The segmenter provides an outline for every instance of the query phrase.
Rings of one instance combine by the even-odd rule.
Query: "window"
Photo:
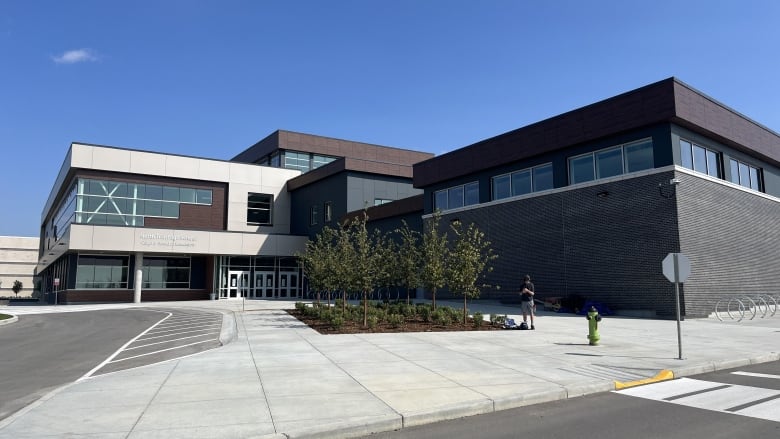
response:
[[[75,222],[85,224],[129,226],[144,226],[144,217],[180,218],[180,204],[185,204],[212,205],[212,190],[112,181],[85,179],[78,179],[76,186]]]
[[[305,153],[293,151],[284,151],[284,167],[290,169],[295,169],[299,170],[303,172],[307,172],[311,169],[310,164],[310,153]]]
[[[324,203],[324,221],[329,223],[332,219],[332,204],[331,202],[328,202]]]
[[[331,162],[335,160],[336,158],[334,157],[314,154],[313,156],[312,154],[312,169],[315,169]]]
[[[143,288],[159,289],[180,288],[189,288],[190,268],[190,258],[186,257],[145,257],[143,261]]]
[[[574,184],[621,175],[627,173],[650,169],[654,167],[652,139],[644,139],[639,141],[620,145],[569,158],[569,184]]]
[[[247,224],[272,225],[272,217],[273,195],[269,194],[253,193],[249,193],[247,203]]]
[[[310,207],[310,225],[314,225],[318,224],[318,220],[317,217],[318,213],[316,204]]]
[[[390,203],[391,202],[395,200],[379,198],[375,198],[374,202],[374,206],[378,206],[384,204]]]
[[[128,288],[128,257],[124,256],[79,255],[78,260],[75,289],[124,289]]]
[[[731,183],[732,182],[757,191],[761,191],[761,170],[757,168],[730,158]]]
[[[447,189],[436,191],[434,194],[434,209],[445,210],[471,205],[479,203],[479,182],[472,182],[467,184],[452,187]]]
[[[553,185],[552,174],[552,165],[549,163],[543,165],[493,177],[492,180],[492,199],[495,200],[526,194],[537,191],[552,189]]]
[[[714,151],[687,141],[680,139],[681,165],[686,168],[715,177],[721,178],[720,165],[720,157],[718,153]]]

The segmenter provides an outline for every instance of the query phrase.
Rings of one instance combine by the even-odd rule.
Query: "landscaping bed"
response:
[[[503,330],[503,315],[490,316],[490,321],[484,320],[481,314],[475,312],[476,321],[470,316],[464,326],[462,309],[440,306],[435,310],[428,304],[417,304],[373,302],[369,304],[368,325],[364,326],[363,306],[347,305],[344,309],[340,302],[329,307],[327,303],[307,305],[301,302],[296,302],[296,308],[285,311],[321,334],[391,333],[408,332],[480,331]]]

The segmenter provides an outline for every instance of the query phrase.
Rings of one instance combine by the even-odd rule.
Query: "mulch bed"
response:
[[[487,320],[482,326],[478,327],[474,326],[472,319],[468,318],[468,324],[464,326],[463,323],[453,324],[446,326],[438,325],[431,322],[425,322],[418,318],[414,319],[407,319],[403,325],[394,327],[385,322],[379,323],[375,328],[363,328],[362,323],[355,323],[351,321],[345,321],[343,325],[337,329],[330,325],[330,324],[319,319],[307,316],[295,309],[287,309],[286,312],[300,321],[322,334],[347,334],[370,333],[393,333],[416,332],[437,332],[460,331],[481,331],[504,330],[501,326],[492,326]]]

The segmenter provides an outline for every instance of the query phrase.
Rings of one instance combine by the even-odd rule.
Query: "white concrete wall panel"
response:
[[[92,230],[95,226],[72,224],[69,230],[70,230],[68,244],[68,249],[81,250],[90,250],[94,249],[93,244],[93,232]],[[111,230],[119,229],[117,227],[106,227],[106,229]]]
[[[165,164],[165,176],[170,177],[177,178],[194,179],[198,177],[202,161],[196,158],[177,156],[167,155],[164,156]]]
[[[92,169],[93,165],[93,150],[96,148],[88,145],[73,144],[71,148],[70,166],[74,168],[81,168]]]
[[[39,244],[39,238],[35,237],[6,236],[0,236],[0,249],[19,249],[38,250]]]
[[[256,166],[237,163],[229,163],[229,180],[232,185],[234,183],[251,185],[257,187],[259,187],[261,183],[260,173],[260,167]]]
[[[121,172],[130,172],[131,155],[131,151],[111,148],[100,148],[96,147],[92,149],[92,165],[93,169]]]
[[[257,234],[243,234],[241,254],[250,254],[254,255],[269,254],[275,254],[274,241],[275,235]]]
[[[226,162],[222,162],[218,161],[201,159],[197,178],[201,180],[212,181],[226,182],[229,180],[230,170],[230,164]]]
[[[30,263],[34,264],[37,263],[38,257],[38,250],[20,249],[14,249],[0,248],[0,264],[7,263]]]
[[[136,228],[122,227],[97,227],[91,226],[92,232],[92,241],[93,249],[112,251],[126,251],[133,248]]]
[[[149,175],[164,176],[165,174],[165,156],[166,155],[139,151],[131,151],[130,162],[130,172],[132,173]]]

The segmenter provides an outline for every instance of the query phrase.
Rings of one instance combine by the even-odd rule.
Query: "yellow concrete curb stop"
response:
[[[640,380],[633,381],[627,382],[623,382],[615,381],[615,390],[622,390],[628,388],[657,382],[674,379],[674,373],[670,370],[665,369],[660,371],[657,375],[653,377]]]

